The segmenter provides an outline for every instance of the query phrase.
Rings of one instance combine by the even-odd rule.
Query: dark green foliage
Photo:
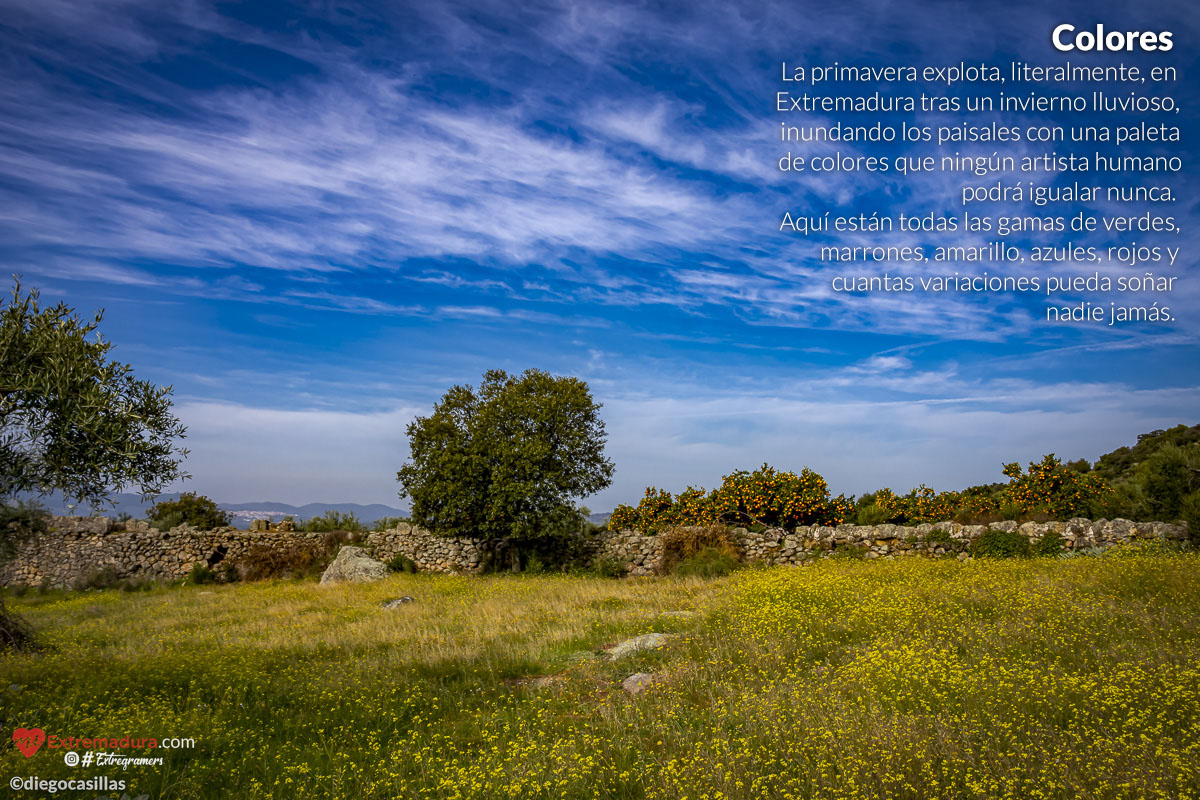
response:
[[[414,573],[418,572],[418,568],[415,561],[402,554],[397,554],[387,562],[388,569],[393,572]]]
[[[1057,556],[1065,552],[1065,540],[1059,533],[1052,531],[1047,531],[1032,548],[1034,554],[1040,556]]]
[[[149,510],[148,515],[151,524],[161,532],[183,524],[191,525],[201,530],[210,530],[231,525],[230,518],[215,502],[207,497],[190,492],[181,494],[177,500],[166,501],[158,503]]]
[[[344,514],[332,509],[320,516],[314,517],[297,526],[297,529],[312,532],[326,532],[341,531],[353,533],[362,533],[367,531],[367,526],[360,521],[353,512]]]
[[[944,530],[934,530],[925,535],[924,540],[929,543],[948,544],[951,542],[952,538],[949,532]]]
[[[219,576],[211,567],[204,563],[198,563],[193,565],[187,580],[189,584],[200,585],[210,584],[218,582]]]
[[[561,506],[547,514],[544,520],[541,534],[535,537],[486,540],[483,544],[483,571],[492,573],[521,571],[527,573],[556,572],[567,573],[585,571],[594,554],[594,546],[591,536],[598,528],[589,521],[584,511],[570,506]]]
[[[385,517],[375,520],[368,528],[373,531],[381,531],[395,529],[400,523],[410,523],[409,519],[405,517]]]
[[[858,506],[856,510],[856,523],[859,525],[878,525],[886,523],[889,517],[888,513],[873,502],[867,504]]]
[[[1005,531],[989,529],[972,542],[969,548],[969,553],[975,558],[1000,558],[1027,557],[1031,555],[1031,548],[1028,539],[1017,531]]]
[[[592,564],[589,571],[598,577],[615,578],[623,577],[627,574],[628,566],[625,562],[614,556],[605,556],[595,560]]]
[[[1135,471],[1135,479],[1140,487],[1145,507],[1142,511],[1146,517],[1159,520],[1177,520],[1181,515],[1184,498],[1200,487],[1200,470],[1195,469],[1200,465],[1200,445],[1192,444],[1185,449],[1171,443],[1160,448],[1138,465]]]
[[[1200,547],[1200,491],[1196,491],[1185,497],[1181,505],[1181,516],[1187,525],[1189,540],[1193,546]]]
[[[159,585],[155,579],[147,575],[147,576],[127,578],[118,582],[117,586],[121,591],[128,592],[135,592],[148,591]]]
[[[609,485],[614,465],[603,456],[604,426],[586,383],[575,378],[556,377],[539,370],[528,370],[519,377],[497,370],[486,372],[478,392],[466,385],[451,388],[427,417],[419,417],[408,426],[411,460],[397,472],[402,495],[412,499],[412,520],[441,535],[496,539],[533,539],[547,534],[548,522],[560,509],[570,506],[570,498],[591,494]]]
[[[1137,444],[1132,447],[1122,447],[1100,457],[1092,468],[1110,482],[1131,478],[1136,467],[1164,446],[1171,445],[1183,447],[1200,443],[1200,424],[1189,427],[1181,424],[1171,428],[1139,435]]]
[[[85,322],[63,303],[42,309],[37,289],[23,295],[17,279],[10,300],[0,310],[0,498],[27,491],[42,493],[60,489],[66,496],[95,506],[104,503],[110,493],[132,485],[148,496],[159,492],[166,484],[187,477],[178,467],[187,451],[176,447],[186,430],[171,413],[170,389],[134,379],[129,365],[107,359],[112,346],[96,332],[102,313]]]
[[[727,575],[742,566],[739,560],[736,556],[725,550],[717,547],[704,547],[699,551],[683,559],[675,566],[673,571],[675,575],[709,578]]]
[[[74,587],[79,590],[100,590],[116,588],[121,584],[122,579],[116,567],[110,564],[90,571],[87,575],[76,581]]]

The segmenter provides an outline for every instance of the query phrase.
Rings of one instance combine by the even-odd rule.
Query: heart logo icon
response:
[[[26,728],[17,728],[14,732],[12,738],[16,746],[22,753],[27,758],[31,757],[40,747],[45,742],[45,733],[43,729],[39,728],[28,729]]]

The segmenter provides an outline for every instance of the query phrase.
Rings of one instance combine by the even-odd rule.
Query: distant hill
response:
[[[367,523],[386,517],[406,517],[409,511],[380,504],[332,503],[314,503],[298,506],[272,501],[234,504],[217,502],[219,506],[232,516],[237,527],[247,527],[251,519],[268,519],[277,521],[288,515],[298,520],[306,520],[334,510],[342,514],[352,513],[361,521]],[[143,502],[140,495],[131,493],[119,493],[111,496],[112,505],[95,508],[97,515],[116,517],[124,513],[136,518],[145,518],[149,509],[157,502],[178,499],[179,493],[161,494],[151,502]],[[71,514],[88,516],[93,510],[85,504],[70,508],[61,494],[54,493],[42,498],[28,497],[52,513],[62,515]]]
[[[1131,447],[1121,447],[1100,457],[1092,468],[1110,483],[1132,477],[1137,465],[1166,445],[1172,445],[1183,447],[1200,442],[1200,425],[1188,426],[1181,424],[1171,428],[1138,435],[1138,443]]]

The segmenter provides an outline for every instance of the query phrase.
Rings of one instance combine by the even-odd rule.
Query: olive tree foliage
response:
[[[187,431],[171,413],[171,389],[135,379],[130,366],[107,358],[113,345],[96,333],[103,312],[85,322],[63,303],[42,308],[36,288],[23,295],[18,277],[10,297],[0,309],[0,501],[8,501],[19,493],[60,491],[70,499],[95,505],[105,503],[110,493],[135,485],[145,497],[156,494],[169,482],[188,477],[179,467],[187,452],[177,446]]]
[[[597,492],[610,484],[614,466],[603,454],[606,432],[586,383],[576,378],[554,376],[533,368],[516,377],[498,369],[486,372],[477,391],[468,385],[451,387],[428,417],[418,417],[407,427],[411,460],[399,469],[400,495],[412,499],[412,520],[441,535],[492,540],[503,538],[528,539],[546,535],[561,526],[561,515],[574,498]]]

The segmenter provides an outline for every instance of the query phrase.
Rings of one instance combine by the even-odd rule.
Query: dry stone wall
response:
[[[119,578],[182,579],[197,563],[215,566],[229,559],[234,563],[256,545],[275,547],[320,546],[325,534],[290,531],[246,531],[229,528],[203,531],[184,525],[162,533],[139,521],[119,523],[103,518],[54,517],[49,534],[20,541],[14,556],[0,565],[0,585],[47,585],[64,588],[80,585],[102,569]],[[906,527],[897,525],[820,527],[802,528],[792,533],[773,528],[760,532],[734,530],[748,563],[801,565],[814,559],[844,554],[866,558],[947,557],[967,558],[969,544],[989,528],[1020,532],[1035,544],[1050,531],[1062,537],[1067,550],[1108,547],[1143,540],[1181,542],[1187,539],[1186,525],[1173,523],[1074,519],[1064,522],[1028,523],[1002,522],[986,526],[967,526],[951,522]],[[485,560],[484,549],[474,540],[446,539],[404,523],[390,530],[368,534],[362,544],[381,562],[400,554],[412,560],[420,571],[452,573],[480,572]],[[648,575],[656,571],[661,559],[661,540],[656,536],[625,530],[597,532],[588,544],[589,560],[612,559],[626,565],[631,575]]]
[[[1107,548],[1136,541],[1185,542],[1188,528],[1180,523],[1073,519],[1046,523],[1004,521],[987,525],[963,525],[955,522],[902,526],[889,524],[873,526],[841,525],[836,527],[814,526],[790,532],[779,529],[751,532],[743,528],[733,530],[746,562],[770,565],[801,565],[814,559],[842,555],[866,558],[939,557],[967,558],[970,544],[989,529],[1020,532],[1035,546],[1048,532],[1062,536],[1064,550]],[[602,533],[599,552],[628,563],[631,575],[653,575],[661,561],[661,539],[627,530]]]

